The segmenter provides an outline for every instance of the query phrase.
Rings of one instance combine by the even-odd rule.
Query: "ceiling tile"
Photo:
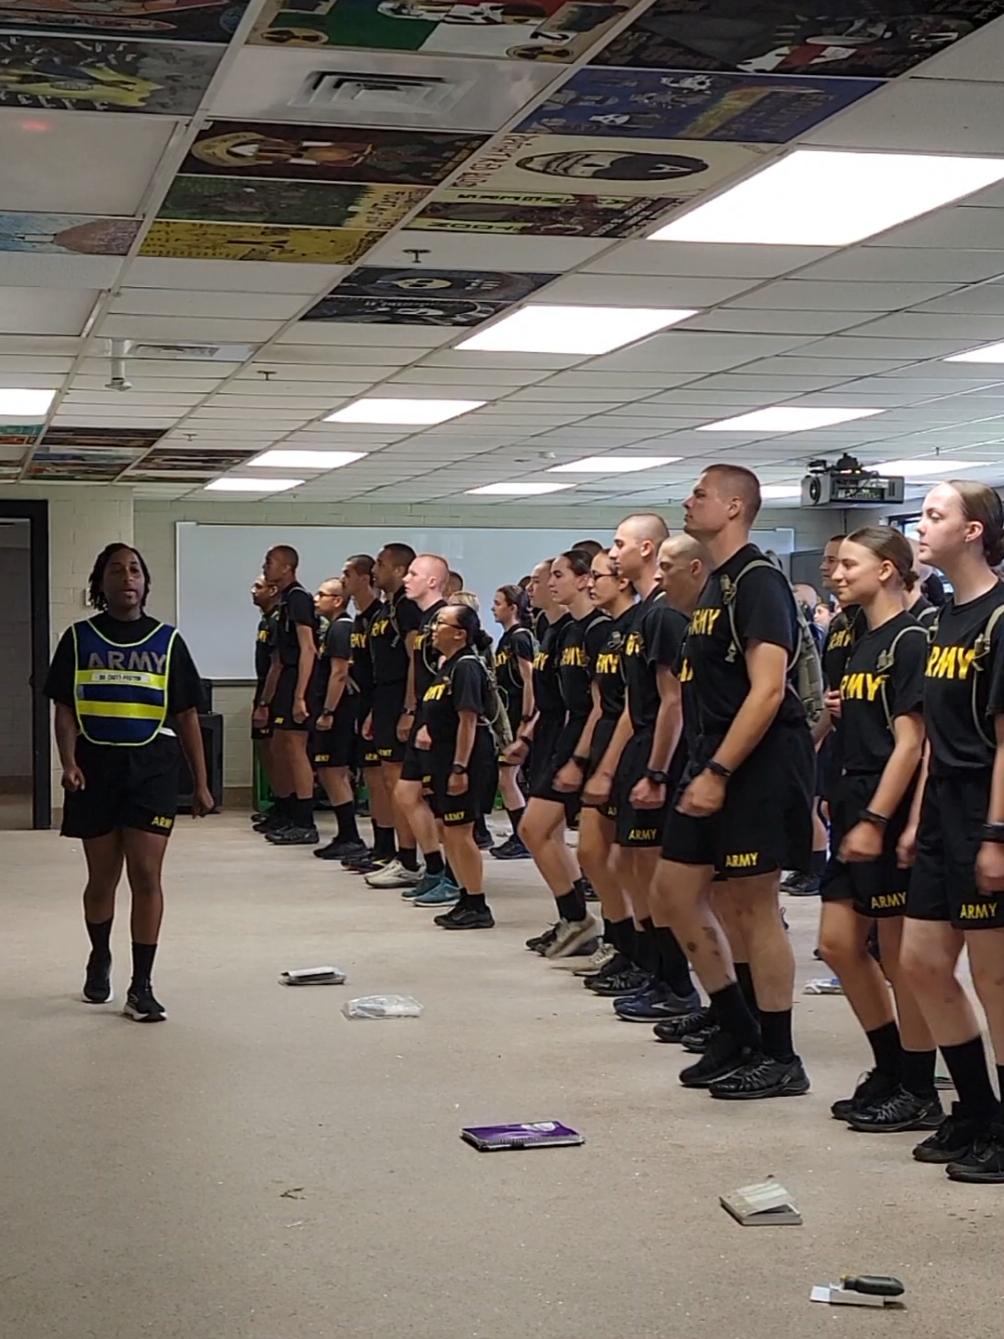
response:
[[[102,216],[135,214],[147,191],[160,158],[175,131],[175,123],[168,118],[77,112],[70,114],[32,110],[30,116],[12,109],[0,110],[0,194],[5,209]],[[94,152],[98,142],[102,151]]]
[[[110,314],[119,315],[198,317],[260,319],[283,321],[291,318],[303,309],[307,301],[303,295],[268,294],[162,289],[124,286],[113,298],[109,310]]]
[[[857,246],[809,267],[801,277],[806,281],[875,281],[884,283],[945,282],[960,284],[995,278],[1004,274],[1004,250],[952,250],[945,248],[895,247],[891,246]],[[1004,228],[998,241],[1004,244]]]
[[[41,287],[90,290],[113,287],[124,266],[120,257],[63,255],[43,253],[0,251],[0,286],[26,287]]]
[[[955,283],[903,282],[861,282],[811,281],[800,278],[791,280],[779,280],[733,300],[730,306],[740,308],[869,312],[873,311],[885,313],[910,307],[939,297],[957,287]]]
[[[868,99],[853,106],[808,133],[803,143],[819,146],[936,153],[995,154],[1000,152],[1000,128],[1004,120],[1004,84],[947,81],[908,78],[894,81]],[[983,40],[982,34],[974,39],[977,45]]]
[[[579,273],[560,278],[541,294],[535,295],[534,301],[543,302],[676,308],[702,308],[724,301],[757,285],[757,280],[670,277],[666,278]]]
[[[0,331],[20,336],[26,334],[59,335],[80,335],[99,295],[96,291],[72,290],[36,287],[30,288],[0,287]]]
[[[571,269],[605,250],[610,244],[609,240],[574,237],[533,237],[455,233],[443,234],[421,230],[404,230],[378,244],[366,256],[367,265],[410,268],[416,265],[415,248],[421,249],[419,264],[429,268],[504,270],[511,269],[518,272],[552,273]]]
[[[601,370],[624,371],[657,371],[664,368],[675,373],[690,371],[714,372],[796,348],[808,341],[803,337],[718,334],[714,333],[669,331],[665,334],[657,334],[629,348],[597,358],[591,365]]]
[[[254,261],[201,260],[195,262],[183,259],[138,256],[130,262],[125,278],[131,287],[143,287],[241,293],[268,293],[313,295],[331,288],[346,271],[345,266],[302,264],[287,261],[280,265]]]
[[[140,340],[148,342],[165,341],[179,341],[193,343],[261,343],[272,337],[281,327],[282,321],[223,319],[200,316],[189,317],[113,315],[103,318],[97,333],[108,337]]]
[[[636,240],[621,243],[587,265],[586,272],[633,275],[761,279],[776,277],[801,268],[825,257],[832,248],[758,245],[729,245]]]

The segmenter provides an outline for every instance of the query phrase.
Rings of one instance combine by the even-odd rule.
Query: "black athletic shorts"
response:
[[[906,798],[884,831],[882,856],[875,861],[842,863],[838,855],[843,838],[859,822],[861,814],[868,806],[880,779],[878,774],[838,777],[831,791],[830,806],[830,855],[821,882],[820,892],[822,901],[851,901],[859,914],[869,918],[886,918],[904,915],[910,871],[897,866],[896,847],[908,820],[912,791]]]
[[[405,743],[397,738],[397,729],[404,707],[407,689],[406,683],[402,683],[375,686],[372,712],[373,722],[373,744],[381,762],[398,763],[403,761],[405,753]]]
[[[649,763],[653,739],[653,731],[643,731],[634,734],[628,741],[621,756],[611,793],[616,807],[616,845],[632,848],[660,847],[662,841],[670,797],[674,794],[678,777],[671,776],[666,788],[667,802],[658,809],[639,809],[631,805],[630,796],[633,788],[645,776]]]
[[[594,775],[602,760],[617,725],[617,720],[602,716],[595,726],[589,754],[589,764],[584,774],[583,785]],[[602,817],[612,820],[616,819],[617,807],[613,786],[611,788],[610,797],[604,804],[590,805],[583,802],[581,807],[596,809]]]
[[[676,807],[690,779],[702,771],[705,760],[713,755],[721,740],[706,740],[695,759],[688,765],[667,814],[662,851],[664,859],[679,863],[712,866],[727,879],[739,879],[786,869],[807,870],[811,858],[814,751],[807,726],[774,726],[728,782],[724,805],[718,813],[702,819],[681,814]]]
[[[550,756],[546,761],[542,760],[530,787],[530,796],[563,805],[567,823],[571,826],[577,817],[581,804],[581,792],[569,793],[554,789],[554,779],[557,772],[573,755],[585,724],[585,718],[573,717],[563,724],[554,737]]]
[[[356,740],[357,704],[354,696],[343,692],[334,714],[331,729],[324,731],[315,729],[311,734],[310,747],[311,761],[315,767],[325,768],[350,767],[354,763],[357,745]]]
[[[420,727],[416,720],[413,726],[404,750],[401,775],[401,780],[422,782],[425,787],[431,786],[432,774],[432,758],[430,749],[419,749],[414,742]]]
[[[76,748],[76,760],[84,775],[85,789],[65,793],[60,835],[80,839],[98,838],[125,827],[168,837],[173,829],[178,805],[180,746],[176,738],[162,733],[145,746],[101,746],[78,737]]]
[[[362,733],[363,727],[372,710],[372,698],[359,697],[356,731],[357,739],[354,765],[364,769],[379,766],[380,762],[379,754],[374,740],[364,738]]]
[[[296,722],[293,717],[294,698],[298,674],[297,667],[284,667],[280,674],[270,709],[270,723],[275,730],[310,732],[313,727],[313,717],[309,714],[303,722]]]
[[[431,756],[431,807],[434,814],[446,827],[457,827],[471,824],[492,810],[498,785],[498,767],[493,738],[487,727],[479,725],[468,765],[468,789],[460,795],[449,795],[448,784],[452,773],[453,753],[439,757]]]
[[[911,873],[905,913],[911,918],[945,922],[962,931],[1004,927],[1004,894],[981,894],[976,887],[975,866],[989,803],[991,775],[990,770],[927,778],[918,831],[916,860]]]

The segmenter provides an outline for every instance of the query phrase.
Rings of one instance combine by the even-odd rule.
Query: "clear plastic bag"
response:
[[[353,999],[344,1003],[341,1010],[346,1019],[418,1018],[422,1015],[424,1006],[413,997],[400,995],[375,995]]]

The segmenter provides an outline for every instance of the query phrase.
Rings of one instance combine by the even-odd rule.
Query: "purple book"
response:
[[[517,1150],[545,1147],[582,1145],[585,1141],[584,1137],[570,1127],[555,1121],[463,1128],[460,1137],[480,1151]]]

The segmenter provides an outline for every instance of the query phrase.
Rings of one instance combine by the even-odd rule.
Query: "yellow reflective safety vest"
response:
[[[115,746],[140,746],[150,743],[162,728],[168,713],[168,686],[171,654],[178,630],[166,624],[159,624],[140,642],[123,645],[110,642],[98,632],[91,619],[72,625],[75,654],[74,700],[79,729],[86,739],[95,744]]]

